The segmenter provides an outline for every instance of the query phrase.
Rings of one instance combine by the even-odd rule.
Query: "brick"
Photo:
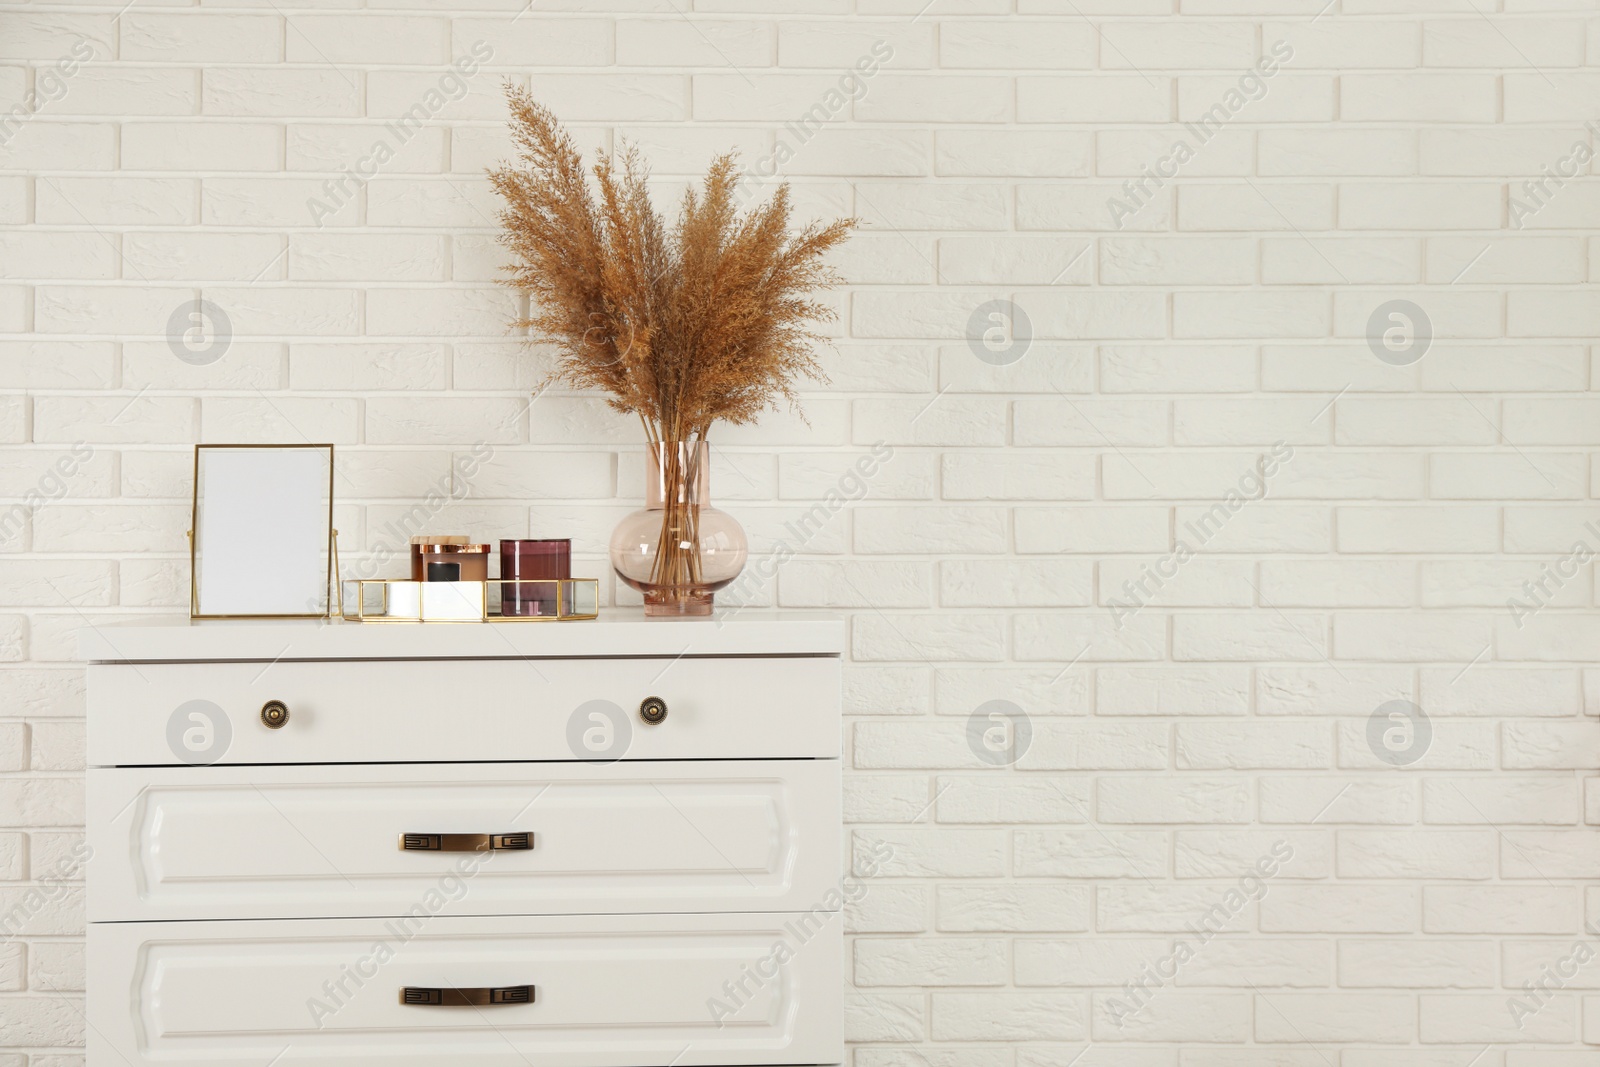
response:
[[[1397,176],[1415,174],[1418,168],[1416,137],[1412,131],[1377,128],[1341,129],[1336,125],[1306,128],[1264,129],[1259,134],[1260,174],[1271,177],[1318,175]],[[1318,239],[1315,248],[1319,250],[1335,242]]]
[[[941,176],[962,177],[987,176],[1048,177],[1080,177],[1089,174],[1092,143],[1088,133],[1054,130],[1048,132],[1010,129],[1004,131],[939,129],[935,134],[935,172]],[[944,23],[941,41],[949,41],[960,31],[958,23]],[[1041,50],[1054,57],[1068,54],[1047,46]]]
[[[1088,1035],[1085,1020],[1087,1010],[1086,997],[1037,993],[987,993],[945,992],[932,995],[931,1033],[936,1040],[965,1041],[983,1041],[1081,1040]]]
[[[856,940],[854,947],[854,976],[857,986],[998,986],[1006,983],[1009,971],[1005,941],[989,939],[960,938],[872,938]]]
[[[1579,921],[1579,902],[1576,889],[1568,887],[1459,886],[1428,886],[1423,889],[1424,930],[1428,933],[1566,934],[1577,932]]]
[[[1142,178],[1147,168],[1152,171],[1170,169],[1176,152],[1173,128],[1164,124],[1121,129],[1102,129],[1095,134],[1096,174],[1105,177]],[[1204,144],[1204,150],[1181,164],[1183,173],[1190,177],[1213,176],[1239,176],[1254,173],[1255,135],[1252,130],[1234,126],[1216,130]],[[1130,225],[1127,214],[1119,214],[1118,221]],[[1128,200],[1128,206],[1139,207]]]
[[[1244,715],[1249,710],[1250,686],[1247,669],[1229,666],[1190,666],[1186,667],[1102,667],[1097,670],[1097,709],[1100,715],[1130,716],[1222,716]]]
[[[913,22],[909,25],[901,25],[894,21],[875,22],[864,25],[843,21],[828,22],[798,21],[781,23],[779,27],[779,65],[787,66],[864,69],[856,64],[865,59],[868,68],[928,67],[932,65],[934,32],[932,25]],[[816,3],[795,10],[806,11],[832,10],[843,5]],[[744,8],[729,6],[728,10],[765,10],[756,7]]]
[[[926,998],[920,994],[865,995],[852,993],[846,995],[844,1009],[844,1027],[846,1038],[853,1041],[919,1041],[925,1038]]]
[[[1108,778],[1100,780],[1097,787],[1097,815],[1100,821],[1112,823],[1234,823],[1248,821],[1250,802],[1249,785],[1236,779],[1207,778],[1183,775],[1170,778]]]
[[[1499,542],[1497,509],[1490,507],[1433,505],[1428,507],[1404,506],[1378,507],[1340,507],[1335,512],[1340,550],[1350,552],[1380,551],[1372,546],[1382,543],[1382,551],[1453,552],[1495,551]]]
[[[1509,769],[1593,769],[1600,765],[1600,723],[1558,723],[1527,722],[1504,724],[1501,729],[1502,765]]]
[[[1495,79],[1485,74],[1386,74],[1350,74],[1341,79],[1340,115],[1346,121],[1384,121],[1486,123],[1495,121]]]
[[[868,846],[876,841],[886,844],[893,853],[878,865],[878,873],[886,877],[927,877],[944,878],[997,877],[1006,872],[1006,836],[1004,831],[936,828],[903,829],[886,828],[869,831],[855,831],[852,836],[856,859],[853,869],[858,876],[867,877],[866,863],[879,855]]]
[[[1382,560],[1288,560],[1262,562],[1260,569],[1260,595],[1263,602],[1286,607],[1403,607],[1414,602],[1415,568],[1410,562]]]
[[[1083,241],[1046,234],[1017,234],[1013,235],[957,236],[940,238],[938,242],[938,278],[942,283],[956,285],[979,285],[990,284],[1017,285],[1086,284],[1092,280],[1096,262]]]
[[[1062,940],[1020,939],[1015,943],[1015,977],[1019,986],[1068,986],[1072,987],[1117,986],[1137,976],[1150,961],[1170,953],[1170,942],[1165,940],[1132,938],[1116,939],[1094,939],[1075,938]]]
[[[1100,348],[1100,388],[1106,392],[1248,392],[1255,386],[1257,361],[1254,349],[1244,346],[1171,346],[1108,345]]]
[[[937,928],[944,932],[1004,932],[1008,933],[1039,932],[1081,932],[1089,929],[1090,891],[1086,886],[986,885],[941,885],[936,890]],[[1018,984],[1031,984],[1023,980],[1019,963]]]
[[[1172,222],[1174,196],[1170,190],[1161,190],[1148,194],[1131,217],[1114,212],[1112,203],[1126,200],[1127,192],[1124,186],[1111,183],[1073,183],[1043,185],[1027,184],[1019,187],[1016,193],[1016,221],[1018,230],[1166,231]]]
[[[1025,75],[1017,78],[1017,117],[1020,122],[1110,123],[1115,122],[1165,122],[1173,118],[1170,79],[1117,74],[1098,75],[1093,78]]]
[[[868,92],[854,104],[854,117],[861,122],[937,122],[998,123],[1012,121],[1012,83],[1008,78],[960,75],[953,71],[934,75],[882,74],[875,76]]]
[[[1255,1039],[1262,1042],[1327,1042],[1335,1044],[1358,1041],[1390,1043],[1410,1041],[1415,1031],[1416,1006],[1410,997],[1393,994],[1262,994],[1254,998],[1259,1006],[1255,1013]]]
[[[1419,913],[1418,892],[1415,888],[1362,885],[1286,885],[1274,885],[1260,902],[1260,929],[1264,932],[1313,933],[1408,933],[1417,930]]]
[[[1161,877],[1166,871],[1168,850],[1167,835],[1161,832],[1104,830],[1097,827],[1090,830],[1022,830],[1015,833],[1015,875],[1024,878],[1093,878],[1108,879]],[[1104,921],[1103,905],[1099,910]]]
[[[1180,228],[1185,231],[1324,230],[1334,228],[1334,188],[1329,185],[1314,184],[1304,185],[1213,185],[1196,183],[1181,186],[1179,190]]]
[[[1420,281],[1423,269],[1419,241],[1410,237],[1377,238],[1319,238],[1314,247],[1298,239],[1268,238],[1261,241],[1261,278],[1266,284],[1406,284]]]
[[[1093,27],[1080,23],[1009,20],[1003,21],[956,20],[939,26],[939,64],[942,68],[1011,69],[1092,69],[1096,64],[1098,41]]]
[[[1150,1001],[1148,1006],[1132,1015],[1123,1015],[1110,1007],[1111,996],[1098,993],[1095,998],[1094,1034],[1097,1040],[1130,1040],[1192,1042],[1241,1042],[1249,1038],[1251,1010],[1249,996],[1211,993],[1201,994],[1164,993]]]
[[[924,889],[913,886],[890,886],[872,885],[867,894],[854,903],[846,902],[844,916],[846,933],[919,933],[927,927],[924,915],[927,909]]]
[[[1440,939],[1419,940],[1344,939],[1338,944],[1337,983],[1345,988],[1494,988],[1497,964],[1495,946],[1485,941]]]
[[[1495,838],[1492,831],[1440,831],[1340,830],[1338,834],[1338,877],[1352,879],[1486,879],[1495,868]]]
[[[1177,769],[1329,768],[1332,758],[1331,733],[1322,723],[1279,722],[1242,724],[1180,723],[1176,728],[1176,765]]]
[[[1164,769],[1168,763],[1168,728],[1161,724],[1105,724],[1043,721],[1031,721],[1032,738],[1028,747],[1018,758],[1017,767],[1026,770]]]
[[[1600,870],[1600,855],[1589,840],[1588,831],[1512,830],[1502,834],[1500,841],[1500,873],[1505,878],[1574,878],[1591,879],[1594,871]]]
[[[1315,615],[1252,612],[1247,614],[1211,613],[1206,616],[1180,615],[1173,619],[1173,651],[1175,660],[1193,660],[1254,661],[1260,659],[1300,661],[1326,659],[1329,652],[1328,634],[1324,617]]]
[[[1470,778],[1428,778],[1422,783],[1423,821],[1436,824],[1498,825],[1511,824],[1575,824],[1579,816],[1578,788],[1573,780],[1507,777],[1497,780]]]
[[[1296,69],[1407,68],[1415,65],[1422,37],[1422,26],[1411,22],[1396,20],[1383,22],[1380,33],[1369,23],[1319,19],[1312,23],[1267,21],[1262,24],[1263,39],[1267,41],[1284,40],[1292,44],[1293,56],[1288,62]]]
[[[1260,817],[1264,823],[1309,823],[1313,822],[1404,825],[1416,822],[1419,814],[1416,782],[1381,778],[1366,779],[1351,777],[1301,778],[1264,777],[1258,785]]]
[[[1419,997],[1421,1041],[1432,1043],[1505,1042],[1558,1042],[1571,1040],[1576,1028],[1577,997],[1555,995],[1536,1012],[1516,1017],[1508,1010],[1503,998],[1490,994],[1424,994]]]
[[[1442,616],[1413,612],[1389,615],[1349,613],[1334,620],[1334,653],[1340,659],[1390,660],[1398,658],[1403,660],[1436,659],[1465,663],[1474,661],[1490,643],[1491,631],[1487,619],[1476,616]],[[1402,640],[1406,646],[1403,654],[1395,644]]]
[[[934,705],[939,713],[965,716],[981,704],[1001,696],[1016,703],[1031,715],[1082,715],[1087,713],[1093,701],[1090,681],[1084,672],[1062,672],[1056,669],[982,668],[953,667],[934,671]],[[1054,728],[1049,722],[1036,725],[1036,737]]]
[[[119,57],[123,59],[223,64],[232,63],[269,63],[283,60],[284,20],[274,15],[206,14],[160,14],[132,12],[116,21],[121,31]]]
[[[1328,942],[1282,938],[1248,938],[1211,940],[1179,973],[1176,980],[1179,986],[1215,986],[1253,988],[1314,988],[1328,986],[1331,969],[1332,946]]]
[[[1098,929],[1103,932],[1180,932],[1190,934],[1199,927],[1215,932],[1238,932],[1252,927],[1257,903],[1233,886],[1157,886],[1102,886],[1097,889],[1097,911]]]
[[[1274,879],[1322,879],[1332,874],[1333,849],[1332,836],[1324,831],[1300,831],[1269,829],[1243,830],[1178,830],[1175,834],[1175,873],[1178,878],[1211,878],[1236,879],[1252,871],[1270,870]]]
[[[1092,568],[1086,561],[1013,559],[994,561],[982,560],[950,561],[939,564],[939,600],[945,606],[987,606],[1038,607],[1087,606],[1091,600]]]
[[[935,807],[935,816],[940,823],[997,824],[1074,823],[1087,821],[1091,792],[1089,783],[1081,778],[1029,776],[988,776],[942,776],[937,780],[938,798]]]

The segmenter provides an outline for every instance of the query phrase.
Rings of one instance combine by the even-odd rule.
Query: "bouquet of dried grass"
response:
[[[635,147],[624,146],[588,167],[555,116],[521,88],[506,87],[517,159],[488,173],[503,201],[500,242],[514,255],[505,283],[531,296],[529,317],[514,324],[530,331],[530,340],[554,345],[557,362],[547,380],[605,391],[613,409],[636,413],[664,462],[688,467],[661,471],[663,484],[695,486],[701,445],[715,420],[745,425],[782,400],[797,408],[797,383],[803,379],[827,380],[812,351],[824,339],[812,325],[835,317],[832,308],[813,297],[839,282],[823,256],[847,238],[857,220],[847,218],[790,231],[791,204],[786,183],[766,202],[741,216],[735,201],[738,176],[732,152],[714,159],[699,190],[686,189],[677,223],[669,225],[650,203],[647,167]],[[663,542],[697,544],[698,509],[668,499]],[[676,559],[658,557],[662,580],[698,577],[675,572],[699,570],[699,553]]]
[[[789,232],[791,206],[786,183],[768,202],[741,216],[736,207],[737,170],[732,152],[714,160],[699,191],[685,191],[679,220],[670,227],[649,201],[647,167],[634,146],[600,155],[591,170],[553,114],[520,88],[506,87],[519,163],[490,170],[490,182],[503,198],[501,243],[515,256],[506,283],[531,296],[530,316],[514,324],[558,350],[552,380],[606,391],[615,410],[638,413],[652,442],[685,441],[704,436],[713,420],[747,424],[782,397],[793,404],[799,378],[827,381],[811,350],[824,339],[810,325],[834,318],[832,309],[809,295],[838,283],[822,256],[848,236],[857,220],[845,219]]]

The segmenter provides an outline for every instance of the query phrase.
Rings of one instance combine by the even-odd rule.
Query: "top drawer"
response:
[[[489,761],[834,758],[840,753],[840,662],[831,656],[792,657],[655,657],[616,659],[397,660],[92,664],[88,670],[89,763],[94,766]],[[263,706],[278,701],[289,711],[287,721],[274,730],[263,722]],[[639,708],[647,696],[664,702],[667,716],[657,723],[646,722]]]

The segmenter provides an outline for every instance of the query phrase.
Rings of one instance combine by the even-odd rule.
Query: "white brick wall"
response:
[[[187,457],[195,440],[333,440],[341,446],[340,530],[352,568],[405,539],[394,524],[430,491],[457,493],[435,524],[491,537],[572,534],[585,573],[601,574],[604,537],[641,494],[636,429],[592,399],[552,392],[525,406],[538,375],[503,331],[519,301],[495,285],[494,200],[480,171],[507,152],[497,85],[525,84],[568,119],[585,147],[637,139],[668,193],[726,145],[790,178],[804,214],[860,214],[868,227],[844,254],[833,386],[811,394],[807,416],[718,431],[714,489],[767,555],[781,539],[799,552],[751,601],[851,611],[845,812],[865,896],[851,911],[849,1030],[857,1067],[1577,1067],[1600,1047],[1600,962],[1560,970],[1600,917],[1600,676],[1592,553],[1600,541],[1600,409],[1590,343],[1599,327],[1600,197],[1587,160],[1600,116],[1600,4],[1593,0],[559,0],[501,0],[80,4],[0,3],[0,136],[0,917],[43,888],[50,900],[0,944],[0,1067],[81,1064],[82,895],[50,886],[82,828],[82,679],[71,635],[81,623],[184,608]],[[181,362],[166,338],[169,316],[201,295],[226,311],[234,337],[215,363]],[[1385,362],[1366,338],[1375,309],[1400,299],[1425,310],[1433,342],[1419,362]],[[1398,698],[1429,716],[1430,746],[1405,767],[1369,745],[1369,717]],[[1021,360],[997,367],[968,344],[991,300],[1013,300],[1032,328]],[[1026,716],[997,762],[968,718],[994,700]],[[853,501],[801,540],[787,527],[832,491]],[[349,180],[381,140],[393,151],[365,186]],[[881,441],[894,455],[868,476],[852,466]],[[470,477],[456,463],[483,442],[493,453]],[[407,136],[389,124],[418,105],[427,121]]]

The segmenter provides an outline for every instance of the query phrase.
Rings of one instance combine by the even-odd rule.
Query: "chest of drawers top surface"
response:
[[[676,620],[646,619],[637,611],[603,611],[597,620],[562,623],[430,624],[353,622],[337,620],[190,620],[185,617],[154,617],[149,621],[86,627],[80,634],[80,649],[87,661],[117,663],[251,660],[460,659],[722,656],[840,656],[845,642],[844,622],[839,616],[807,612],[739,611],[716,614],[709,618]]]

